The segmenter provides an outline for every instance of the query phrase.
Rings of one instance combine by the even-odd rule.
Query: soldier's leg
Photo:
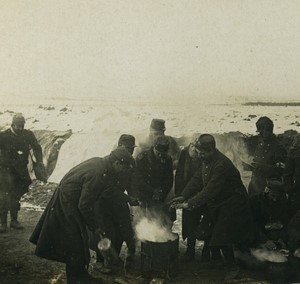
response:
[[[0,214],[0,233],[4,233],[7,232],[7,215],[8,211],[1,211]]]
[[[194,260],[195,256],[195,250],[196,238],[192,236],[188,236],[187,239],[187,248],[185,253],[182,257],[181,260],[182,262],[186,262]]]
[[[222,250],[221,248],[224,258],[225,264],[229,265],[233,264],[235,259],[234,256],[233,247],[231,246],[224,246],[223,248],[222,246]]]
[[[114,219],[116,223],[118,226],[117,230],[119,233],[117,244],[117,248],[120,252],[123,241],[126,243],[128,251],[128,259],[129,261],[133,260],[135,254],[136,248],[135,240],[134,237],[134,233],[131,220],[131,216],[129,208],[127,203],[125,204],[115,204],[114,209],[114,213],[115,218]]]
[[[21,196],[20,196],[16,193],[13,191],[12,190],[10,197],[10,212],[11,220],[10,227],[14,229],[19,229],[17,230],[23,229],[23,226],[19,223],[18,218],[18,212],[20,209],[20,200]]]

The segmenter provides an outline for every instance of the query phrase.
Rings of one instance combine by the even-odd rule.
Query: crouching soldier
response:
[[[284,191],[284,186],[281,181],[273,180],[269,180],[266,187],[264,192],[258,195],[251,197],[251,205],[255,224],[257,229],[256,234],[256,246],[262,246],[269,250],[278,250],[287,248],[287,225],[291,216],[287,197]]]
[[[112,241],[112,245],[117,255],[119,255],[122,247],[123,242],[125,242],[127,246],[127,261],[133,261],[135,256],[136,247],[135,242],[134,233],[131,221],[130,209],[128,205],[133,206],[138,206],[139,204],[137,198],[131,196],[131,186],[130,188],[132,174],[134,169],[134,161],[132,157],[133,163],[131,167],[115,176],[115,184],[112,188],[105,190],[95,204],[95,211],[97,219],[99,222],[99,226],[102,226],[105,231],[107,237]],[[132,155],[136,146],[135,143],[135,137],[128,134],[124,134],[120,136],[118,143],[118,148],[126,149],[130,155]],[[94,245],[90,248],[97,251],[97,262],[103,262],[104,260],[97,246],[98,241],[97,236],[93,236],[92,242]],[[110,271],[109,267],[110,263],[106,262],[104,271]]]
[[[102,283],[102,281],[92,278],[87,271],[87,266],[90,260],[90,256],[88,243],[87,228],[95,234],[104,235],[103,229],[97,226],[94,207],[96,201],[104,191],[114,186],[114,179],[115,175],[128,169],[132,164],[132,157],[125,148],[119,148],[112,151],[110,155],[103,158],[92,158],[72,168],[62,179],[48,204],[29,240],[36,245],[35,254],[40,257],[51,260],[65,263],[66,267],[67,283]]]

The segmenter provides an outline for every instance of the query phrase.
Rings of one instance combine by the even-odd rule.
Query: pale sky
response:
[[[21,96],[64,96],[77,98],[98,96],[114,98],[147,97],[178,96],[189,95],[201,98],[219,96],[238,96],[299,97],[300,83],[299,77],[300,71],[300,0],[248,0],[206,0],[104,0],[0,0],[0,96],[14,95]]]

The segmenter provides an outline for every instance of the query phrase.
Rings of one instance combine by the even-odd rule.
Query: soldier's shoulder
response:
[[[150,151],[147,150],[143,151],[137,155],[136,160],[142,160],[146,158],[147,158],[148,154],[148,152]]]

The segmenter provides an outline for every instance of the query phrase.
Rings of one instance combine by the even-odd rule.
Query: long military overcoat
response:
[[[93,232],[98,228],[95,216],[94,204],[104,190],[105,190],[112,184],[113,169],[107,156],[106,158],[93,158],[86,161],[73,168],[64,176],[46,208],[29,240],[36,245],[35,254],[40,257],[65,263],[88,264],[90,257],[89,252],[86,226]]]
[[[250,207],[249,200],[246,190],[241,180],[240,173],[230,160],[230,159],[217,150],[210,162],[203,162],[202,166],[197,171],[185,188],[182,194],[188,201],[189,208],[203,207],[207,207],[212,218],[213,224],[212,235],[210,241],[210,246],[220,246],[252,242],[254,238],[254,229],[253,220]]]
[[[8,129],[0,133],[0,145],[1,157],[0,161],[1,165],[7,169],[11,177],[8,184],[2,184],[3,187],[10,187],[14,191],[14,195],[21,197],[25,193],[28,191],[28,187],[32,182],[28,172],[27,166],[28,162],[29,154],[30,149],[32,149],[37,162],[42,162],[42,149],[34,135],[32,131],[24,129],[21,134],[15,134],[12,129]]]
[[[175,175],[175,196],[179,196],[189,181],[202,164],[200,158],[194,158],[194,159],[190,157],[188,147],[186,147],[181,151]],[[194,210],[190,210],[182,209],[182,238],[185,239],[188,237],[193,237],[194,232],[200,220],[201,216],[201,208],[195,208]]]

